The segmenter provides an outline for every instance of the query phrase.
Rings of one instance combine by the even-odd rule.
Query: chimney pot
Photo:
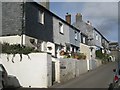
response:
[[[71,14],[67,13],[66,14],[66,22],[70,24],[71,24]]]

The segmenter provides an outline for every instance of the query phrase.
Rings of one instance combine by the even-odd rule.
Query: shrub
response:
[[[4,43],[0,45],[2,45],[2,53],[9,55],[9,54],[13,54],[12,62],[14,62],[13,59],[14,58],[16,54],[20,54],[20,61],[22,61],[22,54],[27,55],[30,60],[30,58],[28,54],[32,53],[33,52],[39,52],[33,48],[24,46],[22,46],[19,44],[15,44],[11,45],[7,43]],[[9,62],[9,58],[7,56],[7,58]]]
[[[86,55],[83,54],[85,53],[74,53],[72,54],[73,58],[80,60],[83,59],[85,60],[86,59]]]
[[[105,61],[106,60],[108,60],[109,56],[108,54],[104,53],[102,53],[102,50],[96,50],[96,58],[98,58]]]

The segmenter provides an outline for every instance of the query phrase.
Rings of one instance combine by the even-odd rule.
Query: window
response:
[[[64,33],[63,30],[63,24],[61,23],[59,23],[59,31],[62,35]]]
[[[44,24],[44,12],[43,11],[39,11],[39,15],[38,18],[39,16],[38,21],[39,23]]]
[[[96,40],[98,40],[98,35],[96,33]]]
[[[0,72],[3,72],[3,69],[1,64],[0,67]]]
[[[85,37],[83,37],[83,38],[83,42],[85,45],[86,41]]]
[[[76,41],[78,37],[77,36],[77,32],[75,30],[75,39]]]
[[[81,35],[81,43],[87,44],[86,43],[86,36],[82,34]]]
[[[6,70],[5,69],[1,63],[0,66],[0,72],[3,72],[7,74]]]

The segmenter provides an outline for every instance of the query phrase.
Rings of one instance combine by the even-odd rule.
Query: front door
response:
[[[55,62],[52,62],[52,86],[54,84],[55,80]]]

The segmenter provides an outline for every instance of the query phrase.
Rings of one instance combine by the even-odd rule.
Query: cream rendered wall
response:
[[[37,44],[37,39],[32,37],[26,36],[28,35],[23,35],[23,45],[32,47],[36,47],[30,43],[30,39],[34,39]]]
[[[76,77],[78,77],[82,74],[87,72],[88,71],[87,66],[87,60],[77,60],[75,61],[76,65],[75,63],[76,68],[75,71],[76,69],[75,75],[76,73]]]
[[[90,52],[91,54],[90,47],[90,46],[80,43],[80,53],[84,53],[86,55],[86,59],[89,60],[91,59]]]
[[[20,35],[16,35],[12,36],[1,36],[0,38],[0,42],[3,43],[16,44],[22,44],[26,46],[33,47],[37,47],[35,46],[30,43],[30,39],[35,39],[36,44],[37,43],[37,39],[35,38],[30,37],[25,35],[19,36]]]
[[[22,36],[16,35],[12,36],[1,36],[0,38],[0,42],[3,43],[16,44],[21,44],[23,42],[23,45],[35,47],[30,43],[30,39],[35,39],[35,42],[37,42],[37,39],[24,35]],[[22,39],[23,36],[23,40]]]
[[[99,66],[101,65],[98,65],[99,63],[98,64],[95,62],[100,62],[95,60],[97,59],[94,58],[96,58],[95,51],[97,47],[95,46],[90,46],[80,43],[80,52],[85,54],[86,55],[87,67],[88,70],[93,70],[91,69],[96,68],[96,64]],[[90,48],[92,47],[92,49],[93,47],[92,52]]]
[[[73,78],[75,78],[75,70],[76,72],[75,67],[75,60],[71,59],[60,59],[60,82],[64,82],[69,80]],[[64,67],[65,67],[65,68],[64,69]]]
[[[78,60],[74,59],[70,58],[72,59],[60,59],[60,82],[64,82],[73,78],[80,76],[82,74],[87,72],[88,71],[87,66],[87,61],[85,60]],[[66,68],[63,68],[64,67]]]
[[[55,68],[56,76],[56,82],[61,83],[61,82],[65,82],[71,79],[79,76],[84,73],[88,71],[87,66],[87,61],[85,60],[78,60],[70,58],[68,59],[62,59],[52,58],[52,61],[55,62],[55,66],[56,70]]]
[[[21,36],[17,35],[13,36],[4,36],[0,37],[0,42],[3,43],[18,44],[21,44]]]

